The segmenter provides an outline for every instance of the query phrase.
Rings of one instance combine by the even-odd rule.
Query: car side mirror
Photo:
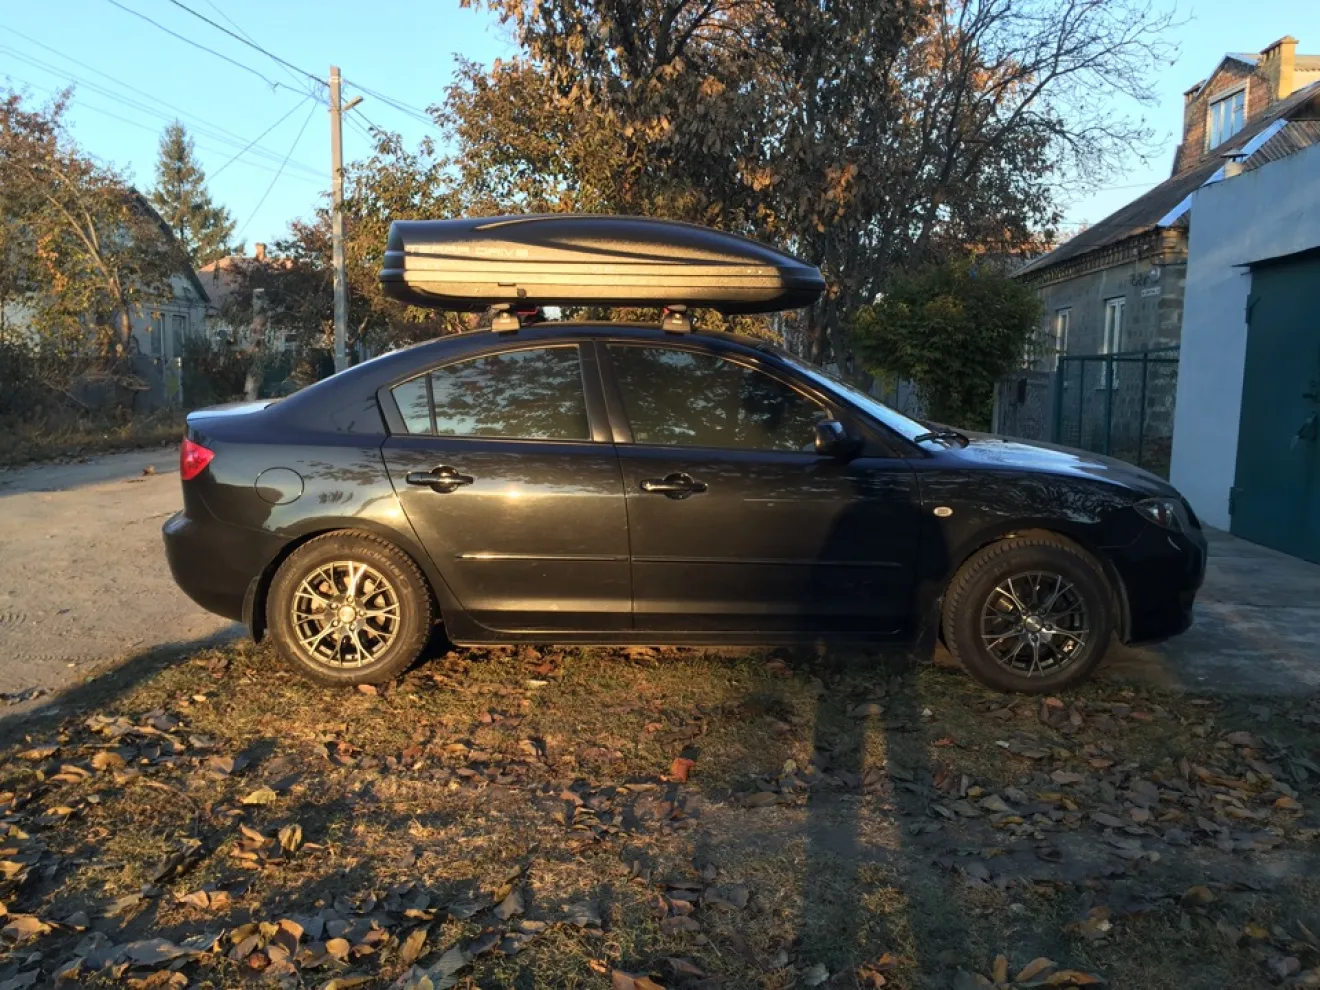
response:
[[[824,420],[815,423],[815,450],[818,455],[839,458],[849,458],[856,454],[861,442],[849,436],[841,423],[834,420]]]

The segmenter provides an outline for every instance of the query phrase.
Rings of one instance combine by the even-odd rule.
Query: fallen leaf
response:
[[[277,800],[277,795],[275,791],[268,786],[262,785],[245,796],[241,799],[241,803],[245,805],[267,805]]]
[[[19,758],[31,761],[41,761],[49,758],[57,753],[59,749],[58,745],[51,744],[31,748],[18,754]]]
[[[523,896],[520,889],[513,889],[496,907],[493,913],[500,921],[506,921],[513,917],[523,914],[525,909]]]
[[[1038,957],[1027,964],[1017,975],[1014,982],[1024,983],[1037,978],[1056,967],[1054,962],[1044,957]]]
[[[1104,979],[1095,975],[1073,970],[1061,970],[1049,976],[1045,982],[1047,986],[1080,987],[1104,985]]]
[[[327,953],[337,959],[342,960],[346,959],[352,947],[351,943],[346,939],[342,937],[338,937],[327,940],[325,944],[325,948]]]
[[[118,917],[127,913],[142,903],[144,897],[140,892],[123,896],[117,899],[110,904],[105,913],[106,917]]]
[[[8,915],[4,927],[0,930],[0,934],[15,941],[23,941],[30,938],[46,934],[51,930],[51,926],[32,915]]]
[[[427,928],[417,928],[409,934],[401,946],[400,957],[403,962],[410,965],[424,953],[428,932]]]
[[[680,977],[690,977],[700,979],[705,977],[705,972],[693,962],[683,957],[668,957],[667,961],[673,974]]]
[[[108,750],[102,750],[93,755],[90,762],[92,767],[99,771],[103,771],[121,769],[127,765],[125,759],[116,752]]]
[[[135,965],[157,966],[183,956],[194,955],[195,953],[163,938],[156,938],[126,944],[124,951]]]
[[[614,969],[611,973],[611,984],[614,990],[665,990],[662,986],[644,975],[640,976],[629,974],[621,970]]]
[[[991,977],[996,984],[1002,984],[1007,983],[1008,977],[1008,970],[1009,964],[1006,956],[1000,954],[995,959],[993,963]]]
[[[568,904],[563,907],[566,923],[580,927],[601,927],[602,921],[598,908],[594,903],[587,901],[581,901]]]
[[[680,756],[674,759],[671,765],[669,776],[672,780],[682,783],[688,782],[689,773],[695,764],[694,760]]]
[[[302,827],[298,824],[294,823],[281,828],[278,833],[278,841],[283,850],[290,853],[294,852],[302,845],[303,839]]]
[[[367,975],[352,975],[348,976],[337,976],[328,981],[322,986],[321,990],[347,990],[364,985],[373,981],[374,977]]]
[[[817,963],[807,969],[802,974],[802,982],[804,986],[811,987],[819,986],[823,984],[828,980],[830,975],[827,967],[822,963]]]

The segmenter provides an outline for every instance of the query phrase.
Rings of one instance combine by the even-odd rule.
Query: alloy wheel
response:
[[[361,668],[376,662],[394,642],[400,627],[400,604],[398,592],[379,570],[363,562],[342,559],[319,566],[301,581],[292,599],[291,610],[292,624],[300,646],[314,659],[329,666],[344,668]]]
[[[1012,672],[1030,677],[1047,676],[1060,670],[1081,654],[1091,635],[1087,605],[1079,587],[1060,574],[1046,571],[1033,571],[1008,577],[996,584],[981,609],[980,632],[983,647],[999,665]]]

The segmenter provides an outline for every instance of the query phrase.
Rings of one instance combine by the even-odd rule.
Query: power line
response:
[[[159,129],[97,106],[80,99],[76,103],[81,108],[90,110],[153,134],[159,134]],[[58,91],[6,73],[7,77],[41,92],[56,95]],[[275,171],[274,167],[244,158],[242,164],[269,172]],[[307,182],[318,182],[322,180],[294,172],[290,177]],[[201,149],[218,154],[225,154],[226,152],[203,145],[198,145]]]
[[[207,17],[178,0],[169,0],[176,6],[218,30],[259,52],[277,63],[302,75],[321,85],[326,85],[325,81],[319,77],[275,55],[252,40],[230,30]]]
[[[264,137],[282,123],[306,102],[314,98],[310,95],[291,108],[244,148],[237,153],[209,175],[207,179],[213,179]]]
[[[292,89],[284,84],[271,79],[255,69],[174,31],[151,18],[121,3],[117,0],[106,0],[112,5],[134,16],[151,24],[160,30],[193,47],[206,52],[261,79],[270,87]]]
[[[204,0],[212,10],[245,38],[255,44],[257,40],[252,35],[241,27],[233,18],[229,16],[212,0]],[[302,70],[294,70],[282,66],[287,74],[296,82],[298,81],[297,74]]]
[[[174,5],[219,31],[260,53],[282,66],[322,85],[327,85],[320,77],[275,54],[259,44],[230,19],[226,17],[237,31],[225,27],[179,0],[168,0]],[[352,87],[403,113],[418,122],[434,127],[434,122],[426,111],[380,92],[345,79],[344,84]],[[223,12],[216,8],[223,17]]]
[[[8,28],[15,34],[99,75],[126,89],[136,92],[171,111],[167,114],[141,101],[128,97],[62,68],[32,57],[8,46],[0,45],[0,51],[5,51],[21,61],[57,77],[78,83],[93,92],[109,98],[127,107],[169,121],[178,117],[189,120],[197,133],[234,147],[245,147],[244,151],[253,150],[255,142],[186,111],[94,67],[82,62]],[[256,148],[255,154],[272,162],[279,161],[279,153],[266,148]],[[322,171],[300,162],[294,162],[296,168],[319,177]],[[315,97],[306,94],[303,101]]]
[[[243,233],[259,211],[270,194],[283,171],[284,163],[282,163],[279,170],[273,178],[252,213],[237,232],[235,238]],[[285,163],[291,158],[316,109],[316,104],[313,104],[285,158]]]
[[[435,126],[434,121],[426,111],[394,99],[378,91],[356,83],[351,80],[345,79],[344,84],[356,89],[363,93],[376,99],[417,121],[433,127]]]

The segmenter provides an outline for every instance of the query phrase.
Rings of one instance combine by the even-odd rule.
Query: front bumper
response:
[[[278,552],[283,542],[271,536],[222,523],[212,517],[200,520],[179,512],[168,520],[162,530],[168,564],[175,582],[193,601],[206,610],[240,622],[244,620],[244,599],[249,587]]]
[[[1127,600],[1128,617],[1126,641],[1131,644],[1148,643],[1180,634],[1192,626],[1195,597],[1204,580],[1207,558],[1207,543],[1200,529],[1175,534],[1149,525],[1133,544],[1112,554],[1111,558],[1123,582]]]

